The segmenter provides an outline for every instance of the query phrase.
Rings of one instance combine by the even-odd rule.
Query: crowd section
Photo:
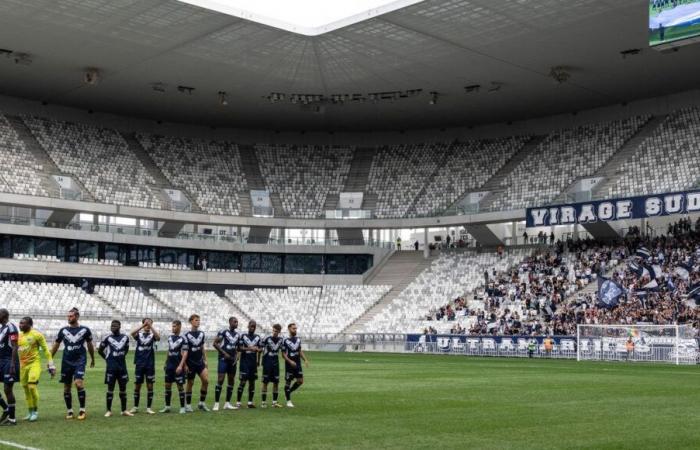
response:
[[[558,242],[554,246],[537,251],[520,262],[503,270],[493,269],[484,273],[483,280],[476,289],[428,311],[423,329],[429,332],[480,335],[576,335],[576,324],[692,324],[696,329],[700,329],[700,310],[695,299],[700,299],[700,221],[694,225],[685,219],[669,226],[669,234],[651,238],[645,238],[634,232],[616,245],[605,245],[589,240]],[[622,293],[614,304],[606,304],[600,296],[598,277],[603,277],[600,281],[610,279],[620,287]]]

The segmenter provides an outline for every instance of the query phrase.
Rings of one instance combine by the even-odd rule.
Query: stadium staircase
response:
[[[427,189],[433,182],[435,178],[442,170],[451,170],[446,167],[447,160],[457,141],[450,143],[446,151],[441,156],[435,169],[425,181],[421,189],[414,198],[406,211],[408,217],[413,217],[417,215],[416,206],[425,194]]]
[[[127,318],[128,314],[124,311],[119,308],[113,303],[109,300],[94,292],[95,293],[90,294],[92,298],[100,302],[105,305],[113,311],[112,318],[119,318],[123,319]]]
[[[603,179],[599,185],[594,188],[592,193],[594,198],[598,198],[606,192],[618,179],[620,175],[617,171],[637,150],[644,140],[652,134],[665,119],[665,117],[653,117],[644,124],[595,172],[584,178],[591,178],[602,177]],[[567,195],[572,188],[581,178],[577,178],[572,184],[568,186],[556,197],[552,200],[551,204],[554,205],[567,202]]]
[[[546,139],[547,135],[541,136],[534,136],[501,167],[483,186],[475,191],[487,191],[491,192],[482,201],[480,205],[480,210],[488,210],[497,198],[504,193],[505,189],[502,185],[503,182],[510,173],[522,162]],[[452,208],[456,205],[451,205],[450,208]]]
[[[435,256],[425,259],[422,251],[398,251],[393,253],[389,259],[380,270],[367,280],[366,284],[373,285],[391,285],[392,289],[373,306],[369,309],[355,321],[343,330],[343,333],[354,333],[361,329],[365,323],[369,321],[379,312],[383,309],[407,287],[420,273],[429,268]]]
[[[130,150],[136,157],[147,172],[155,181],[153,192],[158,192],[159,198],[164,205],[170,204],[170,199],[162,189],[176,189],[182,191],[190,202],[191,206],[192,212],[202,212],[201,208],[194,200],[194,198],[184,187],[175,185],[169,180],[151,157],[133,133],[121,133]]]
[[[181,320],[183,323],[187,323],[188,318],[184,317],[170,305],[156,295],[152,293],[148,289],[144,288],[140,288],[144,295],[144,297],[156,303],[157,303],[165,309],[168,310],[171,315],[172,316],[167,318],[171,320],[177,319]]]
[[[7,120],[16,132],[28,151],[33,155],[37,162],[42,166],[42,170],[37,172],[41,180],[41,185],[48,193],[50,197],[60,198],[60,189],[57,183],[53,180],[52,175],[68,175],[61,171],[32,133],[21,118],[16,116],[6,116]],[[94,201],[93,197],[76,178],[75,176],[69,175],[80,188],[87,201]]]
[[[247,324],[251,319],[232,299],[225,295],[217,293],[221,299],[229,304],[232,308],[239,322],[239,328],[243,329],[247,329]],[[262,324],[259,324],[260,328],[262,329],[264,328]]]
[[[343,192],[364,192],[363,199],[362,209],[373,211],[376,207],[378,197],[376,193],[370,193],[366,191],[369,180],[370,171],[376,150],[369,148],[355,148],[349,171],[344,185]]]
[[[252,145],[238,144],[238,149],[241,160],[241,168],[246,181],[247,186],[249,190],[267,190],[267,188],[259,166],[259,162],[257,157],[255,148]],[[252,203],[249,191],[239,193],[239,202],[242,216],[252,216]],[[273,201],[273,208],[275,208],[275,216],[279,211]],[[278,206],[281,208],[281,201]],[[280,208],[279,213],[283,211]]]

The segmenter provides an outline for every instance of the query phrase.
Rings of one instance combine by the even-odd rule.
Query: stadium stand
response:
[[[389,304],[369,321],[363,324],[362,332],[375,332],[396,333],[415,332],[425,326],[426,316],[430,310],[445,305],[445,299],[456,299],[479,286],[484,280],[484,271],[498,270],[502,271],[522,260],[532,250],[524,249],[516,249],[500,257],[496,252],[480,253],[469,251],[442,254],[412,282]]]
[[[48,196],[47,192],[42,185],[39,174],[43,169],[26,148],[23,142],[6,118],[0,114],[0,168],[3,172],[0,176],[0,189],[5,192],[38,196]]]
[[[415,213],[419,216],[425,216],[441,212],[450,206],[467,192],[478,189],[510,159],[526,142],[527,137],[513,137],[494,140],[481,140],[455,143],[451,146],[446,159],[433,178],[425,187],[423,192],[415,199]]]
[[[547,137],[541,144],[504,179],[501,187],[506,190],[493,203],[493,210],[516,209],[549,203],[564,189],[573,183],[576,179],[593,174],[601,166],[648,120],[648,116],[637,116],[628,119],[591,125],[554,132]]]
[[[177,313],[185,321],[193,314],[197,314],[201,316],[202,328],[209,333],[215,333],[222,329],[228,327],[228,318],[232,316],[238,317],[241,327],[245,327],[245,321],[247,318],[229,299],[223,298],[211,291],[194,291],[154,289],[150,292],[164,304]]]
[[[375,214],[378,218],[407,217],[409,208],[423,188],[425,181],[442,165],[450,147],[448,143],[427,143],[423,144],[400,145],[381,148],[377,150],[370,169],[369,179],[366,191],[377,195]]]
[[[154,181],[130,150],[121,135],[114,130],[27,116],[23,118],[27,126],[55,163],[61,170],[78,178],[95,198],[101,202],[138,207],[161,208],[159,195],[152,186]]]
[[[610,187],[607,196],[611,198],[627,195],[638,195],[678,191],[696,187],[700,179],[700,126],[700,110],[693,108],[677,111],[668,117],[652,136],[645,140],[634,155],[617,170],[620,175],[616,183]]]
[[[325,286],[321,288],[292,287],[285,289],[256,289],[251,291],[227,290],[226,294],[247,316],[256,320],[266,329],[274,323],[284,324],[294,322],[307,333],[317,333],[330,334],[340,332],[377,302],[390,290],[390,286]]]
[[[353,149],[345,147],[294,146],[257,144],[256,149],[261,171],[268,190],[273,193],[279,193],[283,208],[289,217],[302,218],[316,218],[322,216],[324,203],[329,194],[340,194],[350,169],[350,163],[353,157]]]
[[[247,190],[247,184],[242,172],[241,160],[237,146],[231,142],[209,141],[142,134],[138,134],[137,139],[169,180],[175,185],[182,186],[193,195],[196,203],[206,212],[222,215],[239,215],[241,210],[239,198],[240,193]]]

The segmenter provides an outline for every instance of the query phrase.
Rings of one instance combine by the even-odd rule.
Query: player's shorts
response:
[[[135,365],[135,375],[134,384],[143,384],[144,380],[148,383],[155,383],[155,367],[150,365],[149,366]]]
[[[239,380],[244,381],[255,381],[257,378],[257,364],[243,364],[240,368]]]
[[[111,370],[106,370],[104,383],[109,384],[113,382],[125,383],[129,381],[128,371],[125,369],[113,369]]]
[[[201,375],[201,374],[206,368],[205,364],[203,363],[187,363],[187,380],[193,380],[195,379],[197,375]]]
[[[11,385],[16,382],[19,378],[19,364],[16,361],[14,371],[10,371],[11,365],[11,360],[0,360],[0,380],[6,385]]]
[[[59,382],[63,384],[68,384],[75,380],[83,380],[85,375],[85,363],[73,364],[65,362],[62,362]]]
[[[184,370],[178,374],[176,370],[177,370],[177,366],[166,366],[164,370],[165,374],[164,379],[165,383],[175,383],[178,385],[183,385],[185,382],[186,374],[186,370]]]
[[[285,364],[285,380],[288,381],[296,379],[303,378],[303,370],[302,366],[301,361],[295,361],[297,365],[296,367],[293,367],[288,364]]]
[[[230,374],[234,377],[237,369],[236,362],[234,359],[228,360],[219,357],[217,372],[219,375],[224,374]]]
[[[263,371],[262,382],[266,384],[271,382],[274,383],[278,383],[280,376],[279,364],[263,364]]]
[[[23,387],[29,384],[38,384],[41,374],[42,369],[40,361],[37,361],[21,367],[19,377],[20,383]]]

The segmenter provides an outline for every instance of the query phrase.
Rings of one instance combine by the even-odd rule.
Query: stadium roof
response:
[[[661,53],[648,48],[647,27],[648,1],[636,0],[428,0],[317,36],[306,36],[172,0],[6,0],[0,3],[0,46],[9,58],[0,58],[0,93],[97,110],[170,121],[250,128],[316,130],[429,128],[507,121],[578,110],[696,88],[700,46],[687,46],[677,52]],[[98,68],[96,85],[83,82],[87,68]],[[552,79],[552,67],[556,72],[571,75],[561,85]],[[641,53],[623,58],[620,51],[642,49]]]

